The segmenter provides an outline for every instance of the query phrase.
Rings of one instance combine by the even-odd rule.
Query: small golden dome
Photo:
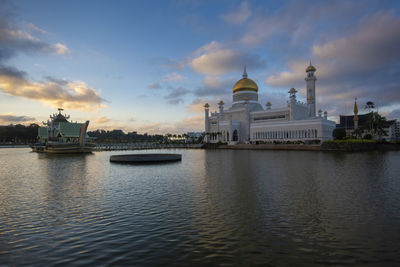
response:
[[[297,90],[295,88],[291,88],[288,92],[288,93],[293,94],[297,93]]]
[[[238,81],[237,81],[233,87],[233,93],[240,91],[253,91],[258,92],[258,87],[256,83],[252,80],[248,78],[243,78]]]
[[[207,102],[204,106],[205,108],[209,108],[209,104]]]
[[[313,66],[311,65],[306,68],[306,72],[313,71],[315,72],[316,70],[317,69]]]

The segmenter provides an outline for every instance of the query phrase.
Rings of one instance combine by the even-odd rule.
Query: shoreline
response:
[[[0,148],[28,148],[31,146],[27,145],[0,145]]]
[[[205,144],[202,146],[197,145],[193,146],[178,146],[174,145],[166,146],[151,146],[147,147],[143,146],[142,147],[132,146],[118,146],[105,148],[103,147],[98,147],[92,152],[113,151],[119,151],[124,150],[128,151],[143,150],[166,149],[219,149],[242,150],[276,150],[299,151],[321,151],[325,152],[328,151],[355,152],[378,151],[396,151],[400,150],[400,144],[396,144],[388,143],[384,144],[380,143],[325,143],[321,144],[251,144],[238,144],[234,145],[220,144]],[[29,145],[0,145],[0,148],[29,148]]]
[[[282,150],[305,151],[334,151],[351,152],[374,151],[393,151],[400,150],[400,144],[387,144],[365,143],[326,143],[322,144],[312,144],[308,145],[302,144],[256,144],[258,145],[250,144],[222,145],[209,146],[205,145],[204,148],[207,149],[221,149],[244,150]]]

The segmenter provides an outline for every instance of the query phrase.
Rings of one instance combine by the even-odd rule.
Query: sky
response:
[[[317,71],[316,96],[317,108],[328,112],[328,118],[337,121],[340,114],[352,114],[355,97],[362,115],[366,101],[374,102],[378,111],[389,119],[400,119],[400,1],[236,1],[232,0],[116,1],[56,1],[28,0],[8,1],[0,0],[0,125],[40,123],[47,120],[60,106],[76,122],[90,121],[89,130],[104,129],[121,129],[126,132],[135,131],[142,133],[180,133],[204,130],[204,103],[209,102],[212,111],[217,110],[217,102],[224,100],[226,109],[232,102],[232,87],[241,77],[245,64],[249,75],[259,86],[259,101],[264,106],[269,100],[273,107],[285,107],[290,87],[299,90],[298,98],[305,103],[305,69],[311,60]]]

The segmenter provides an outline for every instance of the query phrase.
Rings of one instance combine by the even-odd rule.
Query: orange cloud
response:
[[[36,100],[53,107],[61,107],[69,109],[90,110],[96,110],[103,106],[105,100],[101,98],[99,93],[82,81],[76,81],[58,80],[48,77],[47,81],[39,82],[31,82],[25,77],[26,73],[11,67],[0,66],[0,90],[9,95]]]
[[[94,123],[101,124],[107,123],[111,121],[111,119],[107,118],[109,117],[103,116],[98,118],[94,121],[96,122]]]

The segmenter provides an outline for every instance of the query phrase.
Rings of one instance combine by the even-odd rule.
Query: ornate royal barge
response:
[[[57,114],[50,115],[50,119],[43,123],[44,126],[38,128],[38,142],[31,146],[33,152],[58,153],[62,154],[67,153],[89,153],[93,151],[95,147],[95,145],[87,134],[87,129],[90,121],[83,123],[72,122],[68,121],[70,117],[69,115],[62,114],[63,108],[58,108],[59,113]]]

